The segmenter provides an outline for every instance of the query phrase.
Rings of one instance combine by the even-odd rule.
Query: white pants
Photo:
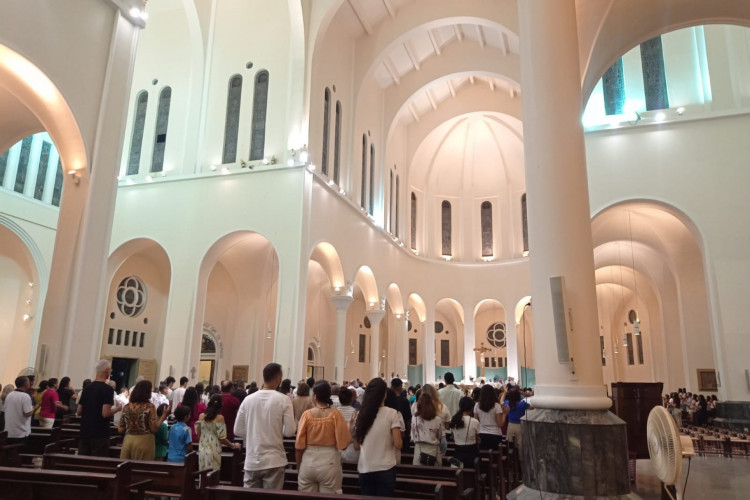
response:
[[[55,418],[49,418],[39,417],[39,419],[40,427],[49,429],[53,428],[54,422],[55,422]]]
[[[299,491],[342,494],[342,472],[340,452],[335,446],[308,446],[303,455],[298,476],[298,487]]]

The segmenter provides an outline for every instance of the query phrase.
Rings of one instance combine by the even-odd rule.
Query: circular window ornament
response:
[[[502,348],[506,347],[506,327],[505,323],[500,322],[491,324],[487,331],[487,339],[489,344],[494,347],[498,348]]]
[[[444,328],[444,327],[443,323],[439,321],[435,321],[434,327],[435,329],[435,333],[438,334],[443,332]]]
[[[147,301],[146,287],[139,277],[131,276],[122,280],[117,288],[116,297],[117,306],[124,315],[130,317],[136,317],[142,313],[145,308]]]
[[[636,320],[638,319],[638,315],[636,311],[632,309],[631,309],[628,314],[628,319],[630,323],[631,324],[635,324]]]
[[[365,328],[370,329],[371,327],[371,323],[368,317],[366,315],[363,322]]]

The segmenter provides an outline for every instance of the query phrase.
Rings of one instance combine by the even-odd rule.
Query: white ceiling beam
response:
[[[382,0],[383,3],[388,13],[391,18],[394,18],[396,14],[395,10],[392,5],[390,1],[391,0]]]
[[[413,109],[411,101],[407,106],[412,116],[416,122],[419,122],[419,117],[415,110]]]
[[[396,85],[400,84],[400,80],[397,73],[395,69],[392,65],[390,58],[386,55],[383,60],[383,63],[387,71]]]
[[[451,80],[448,80],[447,83],[449,90],[453,98],[454,97],[456,96],[456,91],[454,86]]]
[[[463,33],[461,28],[459,24],[455,24],[453,25],[457,40],[457,41],[461,42],[463,39]]]
[[[438,43],[435,35],[432,30],[428,30],[427,32],[431,43],[436,54],[439,55],[441,54],[441,51],[439,43]]]
[[[437,105],[431,92],[430,89],[426,89],[425,93],[432,108],[435,110],[437,109]]]
[[[420,66],[419,62],[410,47],[409,41],[408,40],[404,42],[404,48],[415,70],[419,71],[420,70]]]
[[[367,34],[368,35],[372,35],[373,29],[369,22],[360,11],[359,11],[354,2],[354,0],[347,0],[350,6],[362,27]]]
[[[475,25],[477,33],[479,43],[481,48],[485,48],[486,42],[482,26],[480,25]]]
[[[507,35],[505,32],[501,32],[500,39],[501,37],[501,49],[503,56],[507,56],[509,51],[509,44]]]

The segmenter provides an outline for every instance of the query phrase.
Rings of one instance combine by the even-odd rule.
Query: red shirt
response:
[[[55,419],[57,407],[56,407],[55,403],[59,401],[59,396],[56,390],[48,389],[43,394],[41,399],[41,403],[39,415],[43,418],[50,418]]]
[[[240,404],[240,402],[236,397],[229,393],[221,393],[222,401],[222,407],[220,413],[225,419],[227,434],[227,439],[232,440],[234,437],[234,425]]]

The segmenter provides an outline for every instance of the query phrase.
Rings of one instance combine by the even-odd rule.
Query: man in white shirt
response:
[[[454,385],[455,380],[454,375],[450,372],[446,372],[444,378],[446,386],[438,391],[438,393],[440,400],[448,409],[452,417],[458,412],[460,399],[464,396],[460,388]]]
[[[172,395],[171,406],[173,410],[178,407],[180,403],[181,403],[185,393],[189,379],[185,376],[180,378],[180,387],[172,391]]]
[[[155,392],[152,391],[151,402],[157,409],[162,404],[170,405],[170,401],[167,397],[167,385],[161,382]]]
[[[244,467],[244,486],[250,488],[258,488],[282,490],[284,482],[284,471],[288,463],[283,442],[284,437],[293,437],[297,431],[291,399],[276,390],[283,379],[282,366],[276,363],[269,363],[263,370],[264,383],[261,389],[246,397],[240,406],[234,425],[235,436],[244,439],[246,447],[246,457]]]
[[[16,390],[7,395],[4,406],[5,418],[5,429],[7,432],[7,440],[8,444],[23,444],[31,433],[31,418],[35,410],[31,397],[28,392],[32,388],[28,377],[22,376],[15,379]]]

